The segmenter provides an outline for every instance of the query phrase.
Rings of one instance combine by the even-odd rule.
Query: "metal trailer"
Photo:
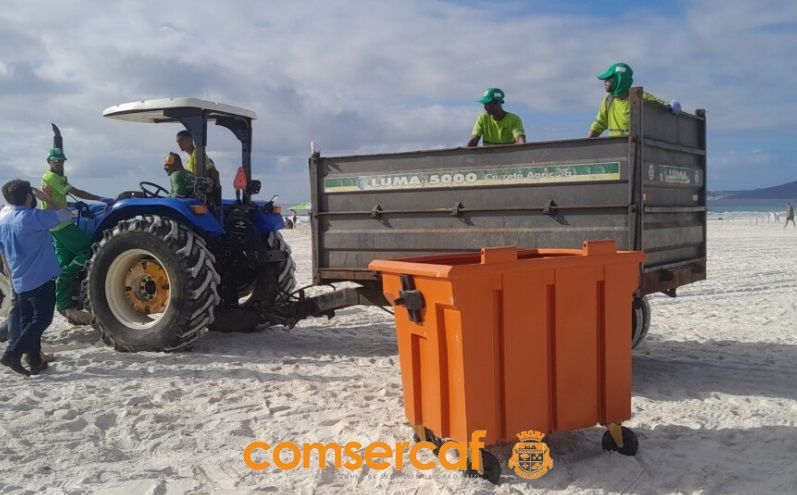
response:
[[[311,180],[314,284],[346,281],[361,283],[360,298],[373,304],[384,304],[379,275],[366,269],[371,260],[477,250],[486,246],[551,247],[580,247],[585,240],[614,239],[620,249],[645,251],[647,259],[641,269],[641,284],[636,298],[659,291],[675,297],[677,287],[706,278],[706,123],[704,110],[673,116],[661,105],[643,99],[641,87],[631,88],[631,129],[628,137],[565,140],[479,148],[460,148],[359,156],[323,157],[316,153],[309,160]]]

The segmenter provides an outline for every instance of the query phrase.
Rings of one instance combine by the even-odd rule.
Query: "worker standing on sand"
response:
[[[77,325],[89,325],[91,321],[91,314],[78,308],[82,281],[86,274],[85,265],[91,255],[91,237],[67,219],[51,229],[56,254],[61,270],[56,283],[56,310],[71,323]],[[42,201],[41,208],[45,210],[60,210],[67,207],[66,195],[72,195],[82,199],[102,201],[109,205],[113,203],[112,199],[104,198],[76,188],[66,178],[64,168],[66,157],[60,148],[51,148],[47,158],[49,169],[42,177],[41,183],[42,191],[54,201]]]
[[[485,112],[479,115],[474,125],[471,138],[467,144],[468,147],[476,147],[482,137],[484,146],[526,143],[525,133],[520,117],[503,109],[505,94],[500,88],[488,88],[478,101],[484,105]]]
[[[794,208],[792,204],[789,202],[787,202],[787,215],[786,224],[785,222],[784,229],[788,224],[790,220],[795,228],[797,228],[797,224],[795,224]]]
[[[627,136],[630,131],[630,101],[628,97],[633,81],[633,72],[630,66],[624,63],[615,63],[604,72],[598,75],[598,79],[603,80],[606,93],[600,104],[598,113],[590,128],[588,137],[592,138],[600,136],[607,129],[610,137]],[[642,97],[646,100],[656,102],[667,108],[674,116],[681,112],[680,103],[674,100],[669,103],[645,91]]]
[[[56,287],[53,280],[59,275],[60,269],[50,237],[50,229],[71,219],[72,213],[64,206],[53,211],[43,211],[36,208],[37,200],[56,204],[55,200],[46,194],[31,187],[28,182],[16,179],[3,185],[2,194],[9,206],[0,217],[0,254],[4,271],[9,274],[15,291],[14,307],[10,316],[13,320],[9,325],[8,346],[0,360],[1,364],[22,375],[36,374],[47,368],[47,362],[41,352],[41,335],[52,321],[56,297]],[[27,355],[29,368],[25,368],[22,363],[22,355]]]

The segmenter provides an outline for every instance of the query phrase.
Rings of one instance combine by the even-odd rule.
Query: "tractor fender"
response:
[[[284,220],[281,214],[277,213],[272,213],[265,211],[261,208],[258,208],[255,212],[254,216],[252,220],[256,228],[259,233],[268,233],[277,231],[283,229],[285,226]]]
[[[93,241],[100,240],[103,231],[112,227],[121,221],[140,215],[159,215],[175,219],[179,222],[188,226],[204,237],[212,238],[224,235],[224,228],[211,213],[196,214],[191,211],[190,206],[201,203],[194,199],[158,198],[131,198],[117,201],[113,206],[108,214],[102,221],[94,232]]]

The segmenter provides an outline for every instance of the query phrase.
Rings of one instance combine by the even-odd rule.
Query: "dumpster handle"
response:
[[[415,289],[414,279],[410,275],[402,274],[401,279],[402,290],[400,292],[400,297],[393,301],[394,305],[406,307],[408,311],[410,320],[415,323],[421,324],[423,320],[421,313],[421,309],[426,305],[422,294]]]

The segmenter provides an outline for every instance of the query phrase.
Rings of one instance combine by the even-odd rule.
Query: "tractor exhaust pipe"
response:
[[[53,139],[53,147],[58,148],[64,151],[63,146],[63,140],[61,135],[60,130],[54,123],[51,123],[52,129],[54,134]]]

